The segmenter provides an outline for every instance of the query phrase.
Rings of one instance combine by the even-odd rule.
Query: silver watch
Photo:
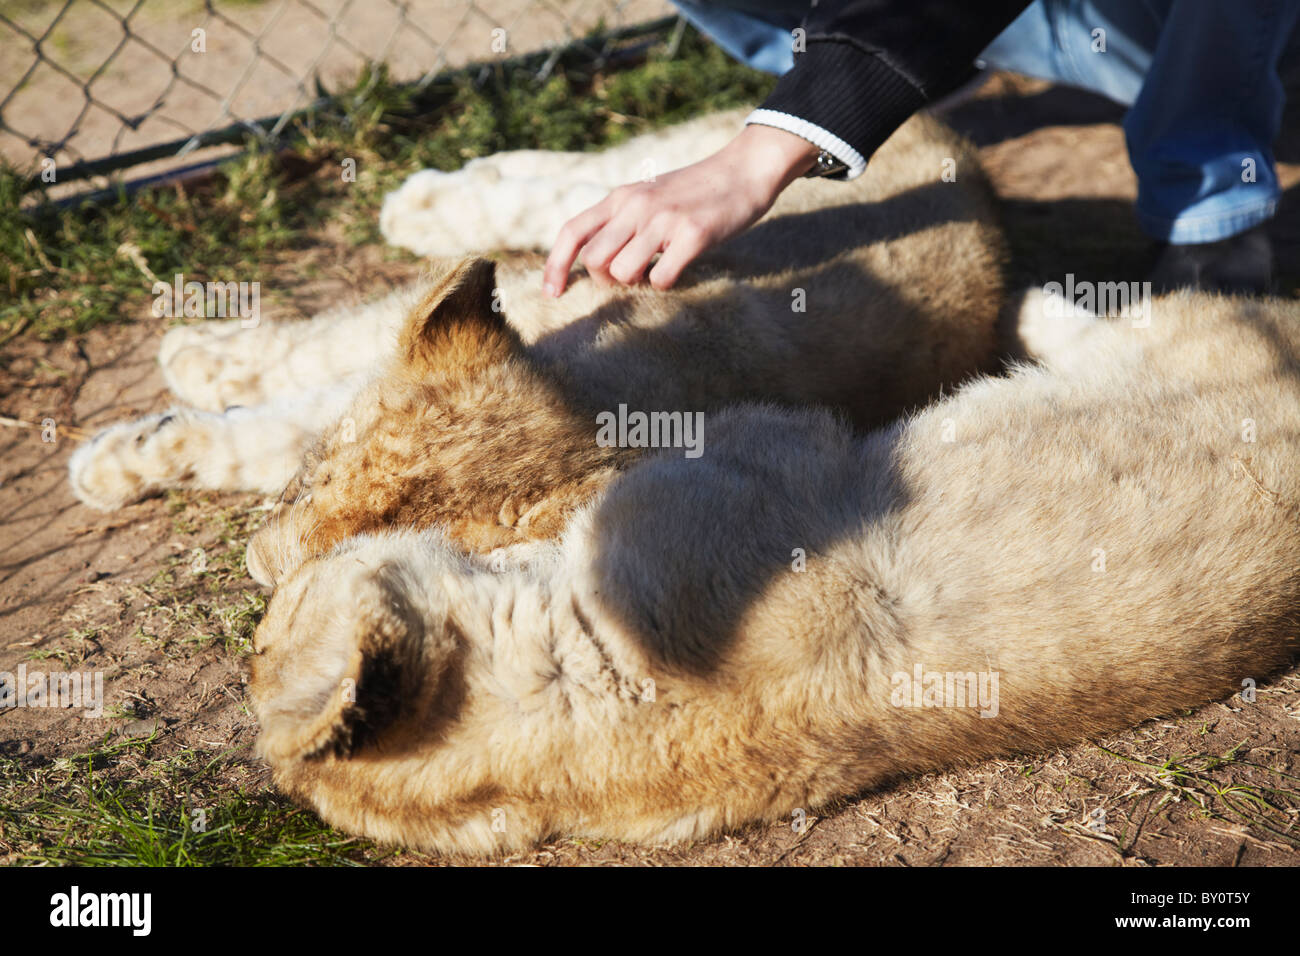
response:
[[[842,177],[848,170],[847,164],[838,159],[829,152],[823,149],[819,153],[811,169],[804,174],[804,178]]]

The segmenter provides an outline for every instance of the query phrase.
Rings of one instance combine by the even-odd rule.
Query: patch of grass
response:
[[[222,787],[222,777],[229,767],[229,753],[214,757],[188,750],[165,759],[148,760],[149,741],[125,741],[32,771],[24,769],[17,760],[0,757],[0,862],[84,866],[212,866],[358,865],[383,860],[394,853],[331,829],[313,815],[276,796]],[[128,783],[112,777],[122,761],[143,757],[147,758]]]
[[[177,491],[169,494],[167,504],[173,532],[180,537],[203,536],[165,559],[152,575],[135,589],[144,602],[132,611],[139,618],[134,637],[170,656],[219,644],[227,653],[241,655],[250,652],[254,630],[266,610],[267,594],[250,588],[245,563],[247,543],[264,514],[257,506],[225,505],[213,495]],[[209,540],[214,531],[217,541]]]
[[[148,316],[154,279],[169,283],[177,272],[197,281],[254,281],[313,230],[340,226],[351,241],[378,242],[377,213],[383,195],[420,167],[455,169],[471,158],[510,148],[594,149],[697,112],[755,101],[771,86],[771,78],[734,63],[699,35],[689,32],[673,57],[662,46],[636,67],[609,75],[562,68],[542,83],[526,70],[498,67],[483,84],[458,82],[416,93],[392,83],[384,66],[368,66],[332,107],[299,119],[290,147],[273,154],[247,142],[248,152],[226,163],[202,185],[146,190],[128,198],[123,191],[67,209],[42,200],[42,184],[29,173],[0,161],[0,343],[20,333],[48,340],[78,335],[100,324]],[[354,161],[355,182],[343,178],[344,160]]]
[[[95,627],[83,627],[68,632],[57,640],[69,643],[71,647],[50,646],[32,649],[24,656],[27,661],[35,661],[58,660],[66,670],[71,670],[85,661],[96,645],[100,630]]]
[[[23,201],[24,176],[11,167],[0,163],[0,289],[7,293],[0,303],[0,326],[9,331],[21,326],[45,340],[81,333],[98,324],[148,314],[153,280],[169,281],[178,272],[199,280],[249,277],[256,262],[272,249],[285,247],[294,232],[285,219],[275,187],[273,164],[265,154],[252,154],[229,164],[223,171],[221,187],[193,197],[180,188],[153,192],[128,199],[123,191],[108,200],[85,201],[74,209],[62,209],[46,202],[29,208]]]
[[[1205,817],[1245,826],[1262,839],[1300,848],[1300,776],[1239,758],[1244,741],[1221,755],[1208,754],[1178,755],[1159,763],[1135,758],[1103,747],[1099,748],[1107,755],[1138,767],[1151,785],[1125,795],[1125,799],[1154,798],[1150,812],[1157,813],[1174,803],[1185,802]]]
[[[200,548],[167,558],[163,567],[138,589],[148,602],[136,635],[143,641],[165,651],[175,642],[197,648],[220,644],[227,653],[242,655],[251,651],[253,633],[266,608],[268,598],[263,592],[247,589],[241,546],[238,550],[215,551],[211,558]]]

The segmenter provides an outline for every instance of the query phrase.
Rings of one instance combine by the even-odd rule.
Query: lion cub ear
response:
[[[251,685],[253,704],[262,729],[256,749],[273,766],[329,756],[347,757],[376,740],[411,704],[421,685],[421,618],[400,592],[384,583],[382,571],[359,587],[348,614],[328,613],[309,621],[299,621],[294,629],[303,632],[304,640],[288,640],[279,646],[263,650],[254,659]]]
[[[410,314],[400,335],[400,354],[409,370],[420,377],[439,370],[462,371],[498,361],[512,350],[521,347],[517,333],[506,324],[497,296],[494,264],[491,260],[471,257],[459,260]]]

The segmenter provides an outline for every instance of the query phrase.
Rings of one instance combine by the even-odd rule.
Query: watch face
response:
[[[814,165],[806,175],[810,177],[826,177],[838,175],[847,170],[847,165],[840,161],[827,151],[823,150],[818,155]]]

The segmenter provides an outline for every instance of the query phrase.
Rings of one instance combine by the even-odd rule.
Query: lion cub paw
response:
[[[1032,287],[1022,294],[1017,309],[1017,331],[1021,347],[1029,358],[1039,362],[1054,363],[1065,360],[1078,351],[1081,336],[1102,322],[1097,316],[1067,300],[1063,296]]]
[[[413,174],[398,189],[386,195],[380,214],[380,230],[388,242],[423,256],[448,257],[494,249],[502,245],[501,238],[490,226],[484,213],[485,194],[500,180],[500,173],[489,165],[470,163],[464,169],[452,172],[427,169]]]
[[[214,349],[205,344],[195,344],[160,351],[159,359],[166,384],[171,391],[188,405],[208,411],[221,411],[233,405],[256,405],[265,401],[258,368],[250,368],[246,360]]]
[[[181,486],[193,478],[193,438],[199,432],[191,426],[188,416],[178,412],[151,416],[106,428],[74,452],[69,463],[69,477],[74,493],[83,503],[100,510],[115,510],[165,488]]]

